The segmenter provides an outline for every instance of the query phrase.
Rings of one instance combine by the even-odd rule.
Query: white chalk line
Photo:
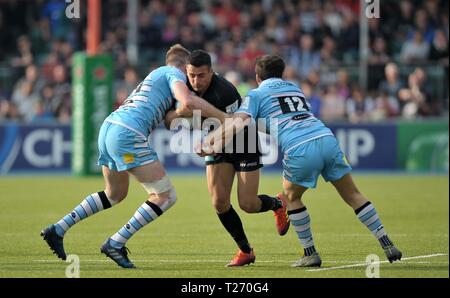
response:
[[[355,264],[350,264],[341,266],[329,267],[325,268],[309,269],[305,271],[313,272],[322,271],[333,270],[350,268],[357,267],[364,267],[368,265],[367,263],[359,263]],[[423,255],[421,256],[405,257],[400,261],[395,262],[399,262],[416,259],[430,258],[442,256],[446,256],[448,254],[440,253],[434,253],[436,254]],[[380,264],[385,263],[390,263],[388,262],[390,261],[386,260],[385,261],[375,262],[370,263],[370,265]],[[407,262],[410,263],[412,262]],[[428,262],[431,263],[433,262]]]
[[[175,264],[180,263],[226,263],[230,260],[202,259],[187,259],[182,260],[158,259],[150,260],[152,259],[133,259],[132,262],[147,263],[171,263]],[[306,270],[307,271],[318,271],[338,269],[348,268],[355,267],[367,266],[367,263],[360,263],[360,261],[348,260],[328,260],[324,263],[339,264],[343,263],[347,265],[333,267],[312,269]],[[408,257],[402,258],[402,261],[418,259],[436,257],[441,256],[445,256],[448,254],[439,253],[433,254],[420,256]],[[80,258],[80,263],[98,263],[111,262],[111,260],[104,258],[106,259],[86,259]],[[292,263],[294,260],[256,260],[257,263]],[[56,259],[54,260],[38,259],[36,260],[32,260],[32,262],[37,263],[59,263],[63,261]],[[448,264],[448,262],[439,262],[420,261],[416,262],[408,262],[408,264]],[[390,261],[385,261],[375,262],[370,264],[384,263],[388,263]],[[349,263],[355,263],[353,264],[347,264]],[[18,263],[16,262],[10,262],[13,263]]]

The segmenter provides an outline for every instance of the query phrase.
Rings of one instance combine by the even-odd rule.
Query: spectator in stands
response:
[[[309,100],[311,107],[311,111],[316,117],[320,118],[321,116],[320,112],[321,108],[321,103],[322,101],[319,95],[313,88],[309,82],[305,81],[303,81],[301,85],[300,85],[304,93],[306,98]]]
[[[127,66],[123,74],[123,80],[117,82],[115,88],[116,90],[123,89],[127,92],[127,97],[136,87],[139,83],[140,79],[136,69],[135,68],[131,66]]]
[[[340,11],[336,8],[336,4],[335,1],[331,0],[326,0],[323,7],[324,19],[325,24],[332,30],[332,34],[335,36],[339,36],[342,25],[343,20],[342,19],[342,15],[338,12]]]
[[[424,4],[424,8],[428,16],[430,27],[431,25],[434,29],[435,28],[439,25],[440,25],[440,13],[439,0],[426,0]]]
[[[204,4],[204,9],[200,12],[200,16],[202,24],[203,24],[208,32],[214,32],[216,27],[216,21],[214,13],[214,6],[212,5],[212,1],[205,1]]]
[[[303,30],[303,32],[309,33],[313,33],[313,31],[317,28],[318,22],[316,7],[316,1],[314,1],[314,5],[313,6],[313,1],[309,0],[305,0],[303,1],[299,1],[298,4],[299,17],[301,26]]]
[[[388,63],[385,67],[385,80],[381,82],[379,88],[378,87],[379,92],[384,93],[385,93],[389,96],[397,99],[398,101],[398,92],[404,87],[404,83],[400,80],[398,66],[394,63],[390,62],[392,63]]]
[[[5,120],[13,121],[20,120],[21,116],[15,104],[12,102],[3,98],[0,98],[0,121]]]
[[[45,82],[44,81],[41,77],[39,73],[39,71],[36,65],[32,64],[31,64],[26,67],[25,74],[25,76],[20,79],[19,80],[16,85],[21,86],[23,83],[28,82],[31,84],[32,88],[31,93],[35,95],[39,94],[44,86]]]
[[[53,74],[52,87],[54,91],[51,104],[56,117],[64,122],[70,121],[71,109],[71,86],[68,74],[66,69],[64,65],[59,64],[53,69]]]
[[[53,72],[54,68],[58,65],[58,55],[54,52],[52,52],[47,55],[47,56],[41,67],[42,69],[41,74],[42,72],[42,77],[47,81],[51,81],[53,77]]]
[[[145,73],[163,60],[166,46],[180,41],[190,48],[206,48],[213,57],[217,57],[215,70],[223,74],[229,71],[238,71],[246,84],[254,84],[253,66],[255,57],[264,53],[277,54],[285,58],[297,70],[293,80],[307,81],[313,90],[327,90],[329,84],[336,84],[337,92],[346,99],[348,92],[343,92],[338,81],[337,69],[345,68],[352,78],[355,74],[351,65],[358,63],[359,47],[359,0],[285,1],[263,0],[237,1],[139,0],[140,6],[138,18],[140,34],[139,57],[139,72]],[[70,117],[71,92],[64,91],[64,108],[59,107],[61,86],[70,86],[71,57],[74,51],[84,50],[86,31],[85,25],[86,5],[81,6],[81,18],[77,20],[65,18],[64,13],[67,4],[60,0],[41,1],[0,1],[0,67],[8,66],[1,74],[6,74],[6,80],[2,79],[0,87],[8,103],[4,107],[12,105],[10,96],[29,65],[34,64],[40,69],[42,78],[50,84],[39,95],[44,110],[59,114],[67,121]],[[418,116],[435,115],[443,105],[433,100],[448,99],[448,87],[444,78],[436,77],[442,67],[448,78],[448,1],[438,0],[417,1],[402,0],[383,2],[381,9],[382,19],[369,19],[370,65],[368,90],[364,90],[364,94],[375,90],[376,105],[387,106],[386,118],[396,114],[392,102],[393,98],[398,99],[398,91],[403,88],[411,91],[411,87],[404,84],[400,78],[398,67],[388,61],[428,64],[424,70],[433,70],[430,81],[443,86],[444,91],[432,90],[440,96],[426,96],[430,111],[418,109]],[[104,11],[102,22],[102,35],[101,52],[111,54],[114,60],[115,78],[122,78],[128,70],[129,61],[126,53],[127,19],[126,0],[116,0],[113,6]],[[54,83],[53,78],[56,67],[63,73],[65,82]],[[384,67],[387,80],[380,82]],[[402,108],[406,100],[396,103]],[[322,108],[327,110],[328,104],[322,104]],[[16,44],[9,42],[17,38]],[[402,67],[402,74],[407,69]]]
[[[222,0],[224,1],[220,1],[220,5],[216,6],[214,10],[213,9],[215,17],[222,16],[227,20],[227,25],[229,28],[234,27],[238,27],[240,24],[240,12],[234,5],[233,1],[231,0]]]
[[[187,16],[186,26],[190,28],[192,31],[192,36],[194,44],[195,45],[191,48],[204,48],[207,41],[206,39],[206,35],[207,33],[205,28],[201,22],[200,14],[196,12],[193,12]]]
[[[440,114],[441,110],[441,105],[440,101],[435,98],[432,86],[428,80],[427,75],[425,71],[422,67],[418,67],[414,70],[414,74],[416,78],[418,87],[420,91],[425,97],[425,103],[419,106],[419,116],[436,116]]]
[[[436,31],[430,51],[430,60],[434,61],[438,61],[441,65],[448,67],[449,63],[449,52],[448,41],[444,31],[440,29]]]
[[[346,99],[343,96],[339,95],[337,87],[335,84],[331,84],[327,88],[326,94],[323,97],[322,104],[321,102],[320,117],[326,122],[337,121],[341,121],[345,119],[346,108],[345,103]]]
[[[390,95],[385,91],[381,91],[378,96],[375,100],[375,108],[372,114],[372,119],[375,121],[380,121],[389,118],[395,117],[399,115],[399,103],[397,99]]]
[[[153,21],[151,12],[147,10],[144,10],[139,13],[139,44],[141,48],[145,50],[154,49],[158,49],[163,46],[161,33],[163,28],[158,27],[158,22]]]
[[[412,63],[425,62],[429,54],[430,46],[424,39],[423,33],[419,31],[415,31],[414,34],[413,40],[407,41],[404,44],[401,51],[401,58],[402,62],[407,63]]]
[[[408,87],[401,89],[399,93],[399,97],[401,102],[401,112],[402,116],[409,119],[413,119],[417,116],[423,116],[431,114],[432,112],[429,101],[429,95],[425,87],[425,83],[426,79],[425,74],[423,70],[418,67],[414,72],[409,75],[408,80]]]
[[[69,105],[65,104],[65,105],[59,105],[55,113],[57,118],[58,123],[69,124],[71,123],[71,109]]]
[[[11,60],[11,66],[16,69],[18,74],[22,75],[26,67],[34,62],[34,56],[32,52],[32,48],[31,43],[28,37],[26,36],[20,36],[17,40],[17,48],[18,56],[13,57]]]
[[[266,21],[266,14],[264,11],[262,4],[258,1],[255,1],[251,4],[250,9],[250,17],[251,27],[254,31],[261,29],[259,28],[264,28]]]
[[[356,61],[358,57],[359,41],[359,25],[357,20],[353,12],[349,10],[344,10],[343,15],[343,22],[341,31],[338,40],[340,44],[339,45],[340,50],[344,52],[342,58],[344,62],[348,63],[352,63]]]
[[[322,41],[322,47],[320,50],[320,56],[321,64],[325,64],[328,66],[332,66],[340,64],[336,56],[336,43],[334,39],[330,36],[325,36]]]
[[[256,58],[265,54],[261,49],[256,38],[255,37],[248,40],[245,48],[241,54],[238,61],[238,67],[240,71],[242,71],[244,76],[247,77],[253,77],[254,75],[254,66],[255,60]]]
[[[423,39],[427,44],[431,44],[434,37],[434,32],[435,28],[434,27],[429,21],[428,12],[427,14],[426,10],[421,8],[416,11],[414,19],[414,30],[411,30],[408,35],[408,39],[412,40],[416,38],[415,36],[417,31],[421,33]]]
[[[161,38],[164,45],[167,46],[174,44],[178,40],[179,36],[179,29],[178,31],[179,24],[177,18],[173,16],[169,16],[167,20],[163,29]]]
[[[26,69],[25,76],[17,82],[12,95],[12,100],[17,108],[21,118],[25,121],[29,121],[32,119],[34,112],[34,107],[36,103],[39,99],[39,95],[45,83],[39,78],[38,70],[35,65],[29,65]]]
[[[401,31],[406,32],[410,31],[413,27],[414,17],[414,7],[412,1],[408,0],[403,0],[399,1],[399,6],[400,14],[397,19],[397,28]]]
[[[384,65],[390,61],[390,58],[388,54],[387,49],[386,42],[382,36],[377,36],[373,42],[371,46],[371,49],[368,60],[369,64],[376,65],[380,65],[380,64]]]
[[[51,114],[54,120],[56,115],[55,111],[57,107],[55,106],[54,105],[53,99],[54,95],[54,90],[51,83],[46,83],[46,84],[43,88],[40,94],[40,101],[42,109],[44,110],[46,114]]]
[[[53,38],[62,38],[67,36],[70,30],[70,26],[69,19],[65,16],[66,4],[64,1],[56,0],[49,0],[45,5],[42,10],[41,16],[49,23],[49,28],[51,29],[51,33]]]
[[[314,41],[313,37],[309,34],[303,34],[300,38],[298,47],[291,48],[289,55],[288,64],[295,68],[299,77],[303,79],[307,77],[312,71],[318,70],[320,66],[321,60],[319,52],[314,49]]]
[[[354,86],[352,90],[351,96],[347,99],[346,104],[346,112],[348,120],[353,123],[357,123],[366,121],[370,120],[375,109],[375,106],[372,98],[366,96],[363,90],[358,86]]]
[[[34,104],[33,109],[33,114],[30,120],[30,122],[40,122],[55,121],[55,119],[53,113],[46,108],[45,104],[42,100],[38,99]]]
[[[298,86],[302,86],[300,84],[300,80],[298,76],[294,67],[290,65],[287,65],[285,68],[283,75],[283,78],[287,81],[289,81],[293,83]]]
[[[350,96],[350,90],[349,79],[347,71],[344,69],[339,69],[336,74],[336,85],[338,94],[342,97],[346,99]]]
[[[278,21],[277,16],[273,15],[269,15],[267,18],[266,25],[264,29],[265,34],[266,38],[274,42],[279,43],[283,43],[285,39],[285,31],[281,26],[281,25]]]
[[[24,81],[17,85],[12,95],[12,101],[18,109],[19,113],[21,119],[25,121],[30,121],[33,116],[34,110],[33,108],[35,104],[39,99],[36,95],[32,93],[33,89],[32,82]]]

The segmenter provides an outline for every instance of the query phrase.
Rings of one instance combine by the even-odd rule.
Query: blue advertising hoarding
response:
[[[39,124],[40,125],[20,125],[15,123],[0,124],[0,175],[11,173],[48,171],[69,171],[71,162],[71,149],[72,145],[71,136],[71,127],[67,125]]]
[[[329,126],[337,138],[342,149],[346,155],[347,159],[354,169],[382,169],[391,170],[396,168],[397,142],[397,132],[395,124],[364,125],[344,124],[334,124]]]
[[[70,173],[72,153],[72,137],[70,125],[50,124],[42,124],[22,125],[15,123],[1,123],[0,128],[0,175],[19,173],[63,172]],[[398,169],[398,126],[395,122],[390,124],[365,124],[361,125],[347,124],[333,124],[329,126],[336,136],[352,167],[358,170],[393,170]],[[194,170],[201,171],[204,167],[202,158],[192,153],[181,153],[170,150],[170,143],[176,141],[175,133],[159,127],[152,133],[151,140],[152,145],[156,150],[160,160],[169,171],[190,171]],[[277,147],[266,140],[262,151],[266,153],[263,159],[266,170],[281,170],[281,157]]]

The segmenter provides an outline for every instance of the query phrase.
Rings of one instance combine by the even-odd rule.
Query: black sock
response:
[[[226,212],[218,215],[221,222],[225,228],[230,234],[241,250],[246,253],[251,253],[251,248],[246,237],[243,227],[242,223],[238,215],[231,205],[231,208]]]
[[[107,209],[111,207],[111,204],[106,195],[104,191],[100,191],[99,193],[98,191],[98,194],[100,198],[104,209]]]
[[[263,194],[259,195],[258,196],[262,203],[260,212],[265,212],[269,210],[273,210],[274,211],[278,209],[282,206],[282,204],[281,200],[277,199],[278,198],[273,197]]]

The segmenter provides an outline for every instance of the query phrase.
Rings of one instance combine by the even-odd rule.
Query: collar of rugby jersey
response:
[[[261,84],[259,85],[259,89],[260,88],[266,85],[276,81],[283,81],[283,79],[281,78],[271,78],[267,79],[261,82]]]

